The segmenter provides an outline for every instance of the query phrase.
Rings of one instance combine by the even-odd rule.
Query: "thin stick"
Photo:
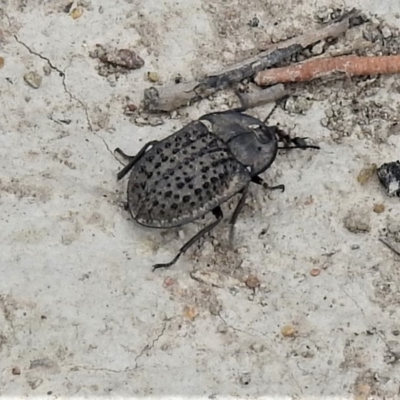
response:
[[[283,84],[274,85],[265,89],[261,89],[254,85],[258,89],[253,89],[249,92],[241,93],[238,92],[237,95],[239,98],[241,105],[244,109],[249,109],[263,105],[269,103],[274,102],[282,98],[288,94],[288,92]]]
[[[236,69],[231,69],[216,75],[208,76],[202,80],[184,84],[180,84],[163,88],[159,90],[154,87],[145,90],[143,103],[145,111],[171,111],[182,106],[188,105],[207,97],[218,91],[222,90],[239,83],[243,80],[251,77],[263,69],[271,67],[300,52],[303,49],[301,45],[294,44],[286,48],[281,48],[273,50],[263,57],[245,64]]]
[[[383,75],[400,73],[400,55],[384,56],[358,56],[350,55],[341,57],[316,59],[285,67],[266,70],[257,74],[255,81],[259,86],[266,86],[279,83],[300,82],[309,81],[339,72],[350,76],[377,75]]]
[[[308,32],[298,37],[272,45],[267,50],[260,53],[256,56],[230,66],[216,75],[203,78],[192,82],[170,85],[160,88],[153,87],[146,89],[144,95],[143,106],[146,111],[155,112],[164,111],[169,112],[181,107],[203,99],[218,91],[234,85],[246,78],[252,77],[258,72],[271,67],[292,56],[298,53],[303,49],[320,41],[332,37],[338,37],[352,27],[361,24],[359,12],[353,9],[338,20],[330,24],[319,30]]]

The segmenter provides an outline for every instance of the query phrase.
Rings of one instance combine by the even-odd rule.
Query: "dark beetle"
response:
[[[240,193],[241,197],[229,223],[233,227],[244,204],[249,185],[251,181],[268,189],[284,189],[283,184],[271,188],[259,177],[275,160],[278,149],[301,148],[320,148],[306,145],[305,138],[291,138],[277,127],[270,127],[260,120],[236,110],[206,114],[196,121],[191,122],[178,131],[160,141],[152,141],[147,143],[136,156],[128,156],[118,148],[114,150],[129,162],[118,174],[118,181],[131,171],[127,193],[127,206],[134,220],[143,226],[155,228],[167,228],[178,227],[200,218],[211,211],[217,220],[205,227],[186,243],[171,262],[154,265],[154,269],[172,266],[184,252],[195,242],[215,227],[224,218],[220,205],[235,195]],[[278,141],[282,141],[284,145],[278,148]]]
[[[377,174],[379,179],[381,183],[385,188],[388,196],[393,197],[395,196],[400,197],[400,161],[398,161],[382,164],[377,170]]]

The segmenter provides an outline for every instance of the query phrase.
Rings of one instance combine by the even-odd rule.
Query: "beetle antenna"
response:
[[[266,124],[269,119],[279,105],[283,103],[282,102],[288,99],[289,95],[285,95],[280,99],[276,101],[274,106],[267,116],[264,120],[264,124]]]

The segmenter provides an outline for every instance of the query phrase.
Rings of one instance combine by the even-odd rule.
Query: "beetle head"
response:
[[[206,125],[210,132],[214,133],[227,144],[234,155],[239,162],[249,168],[252,176],[258,175],[266,170],[272,163],[275,159],[278,149],[278,145],[274,129],[267,126],[260,120],[251,116],[238,112],[230,111],[208,114],[201,117],[200,121]]]

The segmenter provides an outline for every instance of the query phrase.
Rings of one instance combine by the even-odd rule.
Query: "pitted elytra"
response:
[[[114,150],[129,162],[118,174],[118,181],[130,171],[127,193],[127,207],[134,220],[143,226],[155,228],[167,228],[178,227],[200,218],[211,211],[217,219],[201,230],[183,246],[173,260],[168,263],[154,265],[154,269],[172,266],[190,246],[215,227],[224,218],[220,205],[237,194],[242,195],[230,220],[232,228],[244,204],[250,182],[261,185],[266,189],[284,189],[283,185],[270,187],[259,177],[274,161],[279,149],[302,148],[319,148],[315,146],[308,146],[303,138],[291,138],[277,127],[270,127],[260,120],[236,110],[206,114],[196,121],[191,122],[178,131],[160,141],[150,141],[134,156],[128,156],[118,148]],[[282,141],[285,145],[278,148],[278,141]]]

